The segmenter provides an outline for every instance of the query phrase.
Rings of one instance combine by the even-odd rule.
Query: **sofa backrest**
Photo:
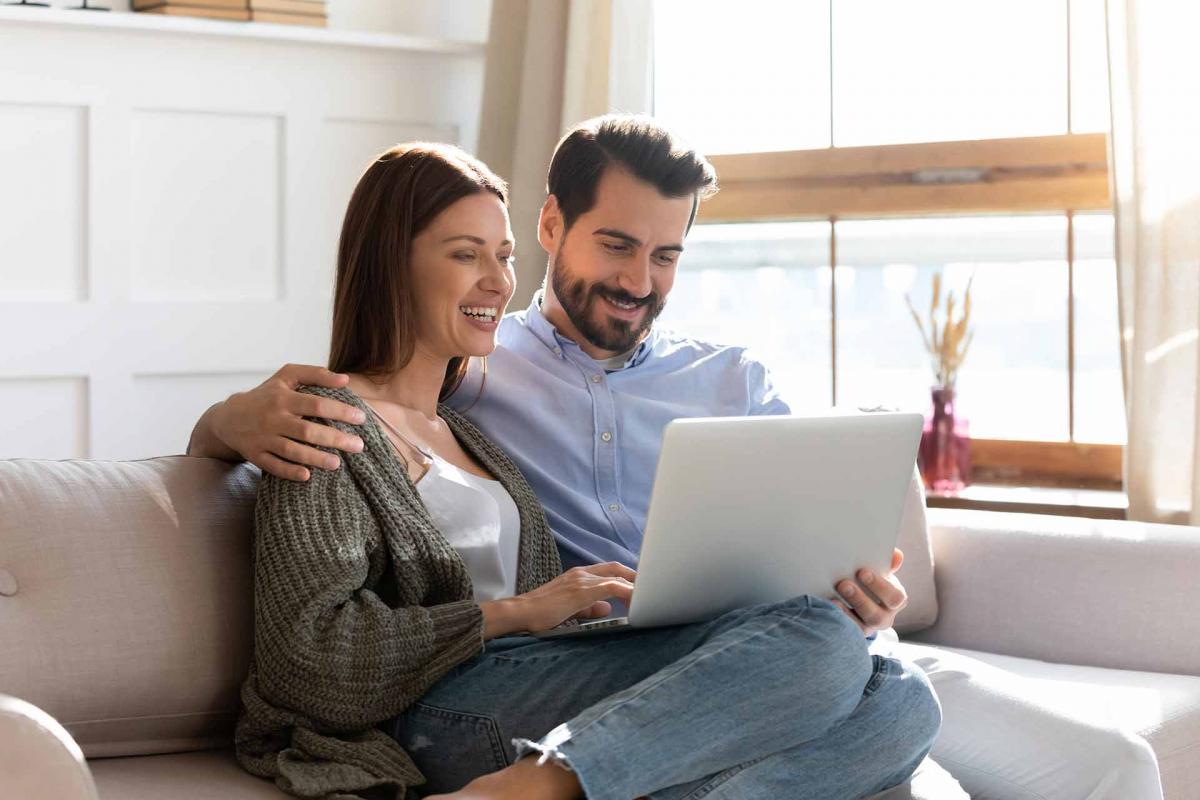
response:
[[[239,706],[238,691],[250,661],[252,625],[251,536],[258,468],[202,458],[171,456],[130,462],[13,460],[0,461],[0,643],[0,691],[40,706],[65,726],[89,757],[184,751],[228,744]]]
[[[238,691],[250,661],[252,637],[252,529],[258,468],[203,458],[169,456],[129,462],[16,460],[0,461],[0,643],[0,691],[40,706],[65,726],[89,757],[175,752],[228,744],[239,707]],[[899,537],[906,559],[900,575],[911,599],[895,625],[902,633],[929,627],[938,615],[921,479],[914,473]]]

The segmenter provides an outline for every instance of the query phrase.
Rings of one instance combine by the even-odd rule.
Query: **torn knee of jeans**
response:
[[[541,766],[550,763],[569,771],[573,771],[568,760],[561,750],[559,746],[570,739],[570,732],[566,724],[557,727],[544,736],[540,742],[534,742],[528,739],[516,738],[512,740],[518,760],[533,753],[538,753],[537,765]]]

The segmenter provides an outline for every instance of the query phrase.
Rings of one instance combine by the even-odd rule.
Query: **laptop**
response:
[[[635,587],[627,616],[580,623],[532,633],[542,639],[691,623],[710,619],[740,607],[781,601],[804,594],[833,599],[835,581],[854,576],[860,566],[888,574],[924,422],[916,413],[834,413],[817,416],[775,416],[679,419],[666,426],[651,495]]]

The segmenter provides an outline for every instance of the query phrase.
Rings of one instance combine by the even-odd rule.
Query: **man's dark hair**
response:
[[[623,114],[612,114],[587,120],[577,125],[562,138],[553,155],[547,179],[547,191],[556,197],[566,229],[595,205],[597,186],[610,163],[625,169],[637,178],[654,186],[664,196],[674,198],[692,195],[693,206],[688,225],[689,230],[695,218],[699,201],[717,192],[716,171],[704,156],[680,143],[672,134],[649,117]]]

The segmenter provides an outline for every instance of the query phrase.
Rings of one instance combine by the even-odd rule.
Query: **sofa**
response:
[[[0,460],[0,643],[0,798],[277,800],[285,796],[273,784],[241,772],[229,747],[252,638],[251,533],[258,469],[205,458],[169,456],[127,462]],[[1200,572],[1200,528],[941,509],[926,510],[919,488],[910,497],[900,540],[907,558],[901,574],[911,598],[895,627],[903,640],[974,657],[1029,681],[1028,687],[1060,686],[1073,701],[1146,739],[1156,753],[1167,800],[1200,797],[1200,625],[1189,592]],[[966,797],[953,775],[928,758],[911,782],[881,795],[889,800]]]

